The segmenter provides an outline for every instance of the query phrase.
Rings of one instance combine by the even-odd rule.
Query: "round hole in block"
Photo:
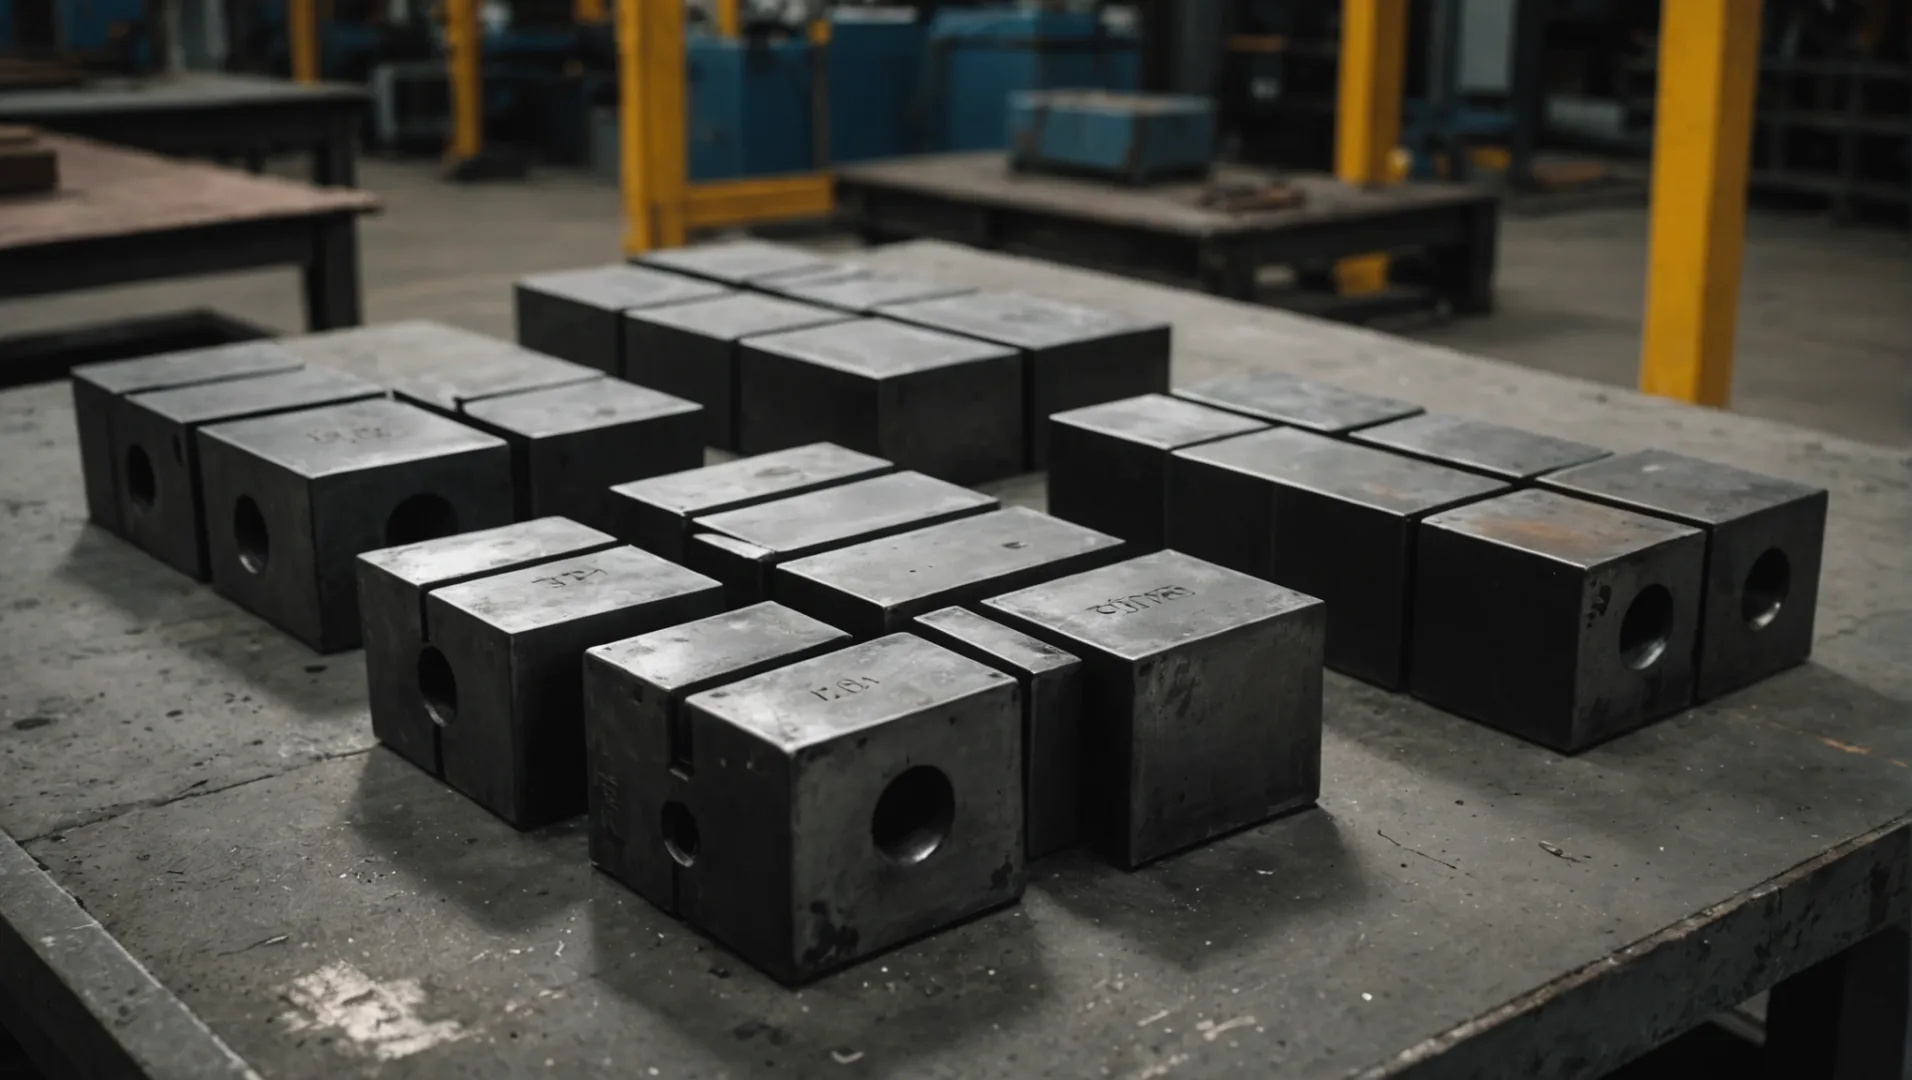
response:
[[[427,712],[434,722],[440,726],[445,726],[455,721],[457,713],[458,692],[454,673],[444,654],[435,647],[427,645],[421,649],[417,662],[418,687]]]
[[[147,513],[153,509],[156,499],[156,478],[150,458],[142,446],[134,445],[127,450],[125,466],[127,493],[136,509]]]
[[[387,520],[385,528],[385,542],[387,546],[396,546],[426,541],[456,534],[458,529],[456,512],[450,503],[439,495],[421,492],[407,498],[394,508]]]
[[[1636,595],[1624,615],[1620,629],[1620,649],[1623,660],[1633,668],[1643,670],[1655,664],[1664,654],[1673,624],[1673,596],[1666,587],[1657,584],[1648,586]]]
[[[1785,553],[1775,547],[1765,551],[1757,558],[1746,576],[1742,589],[1742,615],[1749,627],[1755,631],[1763,629],[1772,623],[1779,613],[1790,591],[1790,565]]]
[[[953,821],[955,800],[952,786],[944,773],[930,766],[920,765],[908,769],[889,783],[878,799],[871,823],[872,838],[879,851],[891,861],[906,865],[919,863],[928,858],[947,838]]]
[[[700,848],[700,835],[695,818],[683,804],[673,801],[665,804],[662,813],[662,823],[665,847],[671,858],[680,865],[688,867],[694,863]]]
[[[262,573],[270,561],[270,538],[265,520],[256,502],[249,496],[241,495],[235,504],[233,518],[234,540],[240,563],[248,571],[255,574]]]

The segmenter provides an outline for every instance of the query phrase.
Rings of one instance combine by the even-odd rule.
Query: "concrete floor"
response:
[[[1739,329],[1734,409],[1886,444],[1912,447],[1912,243],[1900,230],[1835,226],[1817,218],[1755,214],[1749,224]],[[386,211],[362,225],[362,257],[368,321],[424,316],[502,336],[511,334],[510,283],[523,273],[616,259],[620,229],[616,191],[589,175],[542,169],[530,182],[458,186],[441,182],[429,164],[365,161],[361,183],[385,197]],[[1646,258],[1644,209],[1622,208],[1503,220],[1496,314],[1417,329],[1410,334],[1483,355],[1621,386],[1635,381]],[[204,306],[290,330],[301,328],[296,274],[280,270],[0,304],[0,332],[12,333],[132,314]]]

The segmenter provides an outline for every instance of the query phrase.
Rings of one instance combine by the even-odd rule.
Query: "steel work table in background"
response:
[[[1012,288],[1175,321],[1179,382],[1272,367],[1623,449],[1659,444],[1833,489],[1815,662],[1572,759],[1330,674],[1321,805],[1126,875],[1078,851],[1032,865],[1026,900],[791,993],[589,868],[582,822],[521,836],[372,741],[359,655],[320,657],[105,533],[86,527],[66,387],[50,385],[0,394],[0,504],[12,542],[0,581],[0,823],[46,871],[0,843],[0,973],[0,997],[49,1022],[60,1045],[161,1063],[195,1052],[201,1068],[236,1069],[225,1046],[270,1077],[582,1075],[597,1070],[672,1077],[752,1074],[974,1076],[1593,1076],[1773,983],[1768,1044],[1785,1076],[1896,1077],[1906,1033],[1912,756],[1912,502],[1905,454],[1740,416],[1708,412],[1200,295],[931,243],[869,253],[866,261],[911,276]],[[1028,477],[999,488],[1013,501],[1040,501],[1040,483]]]

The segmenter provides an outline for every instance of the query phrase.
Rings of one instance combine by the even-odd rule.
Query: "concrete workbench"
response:
[[[1210,297],[930,243],[870,252],[862,261],[914,276],[1032,291],[1175,322],[1177,382],[1254,369],[1284,370],[1621,449],[1658,445],[1829,487],[1833,494],[1814,662],[1571,759],[1331,673],[1320,805],[1129,874],[1076,851],[1031,865],[1025,901],[789,992],[588,867],[581,822],[522,836],[372,741],[359,655],[320,657],[85,521],[67,388],[52,384],[0,394],[0,517],[10,544],[0,568],[0,824],[33,858],[0,844],[0,1006],[45,1019],[56,1052],[119,1053],[149,1075],[245,1074],[240,1058],[264,1076],[741,1076],[764,1072],[827,1076],[1594,1076],[1775,982],[1767,1047],[1791,1076],[1896,1077],[1904,1053],[1912,759],[1912,466],[1903,453],[1724,413],[1703,411]],[[1040,502],[1040,482],[1028,477],[997,489],[1015,501]]]

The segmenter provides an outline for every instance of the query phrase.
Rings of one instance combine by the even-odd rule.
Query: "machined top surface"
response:
[[[655,506],[688,515],[715,512],[736,505],[841,482],[884,473],[894,469],[889,461],[825,442],[820,442],[718,464],[616,485],[614,491]]]
[[[748,343],[751,348],[807,361],[869,378],[892,377],[958,364],[1016,357],[1015,351],[980,340],[874,318],[865,318],[754,338]]]
[[[788,751],[792,751],[956,701],[974,694],[1015,687],[1014,681],[990,668],[908,633],[898,633],[807,660],[690,697],[686,702]]]
[[[1648,450],[1612,457],[1573,468],[1545,478],[1546,486],[1571,493],[1582,493],[1701,526],[1719,525],[1776,506],[1823,493],[1820,489],[1662,450]]]
[[[774,602],[763,602],[733,611],[592,648],[587,653],[621,668],[642,681],[669,692],[801,651],[838,642],[849,643],[849,635],[825,623]]]
[[[806,278],[782,287],[780,291],[791,296],[849,310],[866,311],[883,305],[900,304],[966,294],[973,291],[966,287],[887,275],[865,273],[826,278]]]
[[[519,633],[596,614],[720,588],[714,580],[634,547],[619,546],[441,588],[430,594],[431,600],[459,609],[506,633]]]
[[[1421,413],[1421,406],[1276,372],[1262,372],[1251,375],[1213,380],[1175,390],[1178,397],[1274,422],[1331,434]]]
[[[1061,649],[964,608],[953,606],[926,613],[914,621],[932,633],[939,632],[998,659],[1020,671],[1036,674],[1068,667],[1080,663],[1079,658]]]
[[[1529,489],[1459,507],[1425,518],[1424,527],[1441,529],[1540,554],[1581,568],[1590,568],[1665,543],[1702,535],[1693,527],[1543,490]]]
[[[604,378],[603,372],[531,351],[507,341],[424,320],[413,320],[286,339],[287,349],[309,362],[333,365],[450,412],[465,403],[494,395]]]
[[[625,318],[671,327],[722,340],[734,340],[751,335],[773,333],[844,321],[844,314],[791,300],[751,293],[736,293],[710,299],[627,313]]]
[[[1407,515],[1424,514],[1504,489],[1507,485],[1494,479],[1291,428],[1275,428],[1176,451],[1177,456],[1208,463],[1289,486],[1392,513]]]
[[[1213,114],[1214,101],[1206,96],[1174,94],[1122,92],[1098,89],[1017,90],[1010,95],[1014,105],[1049,109],[1104,112],[1121,115],[1183,115],[1193,113]]]
[[[616,544],[614,537],[566,518],[555,516],[363,553],[357,558],[419,587],[570,555]]]
[[[1447,461],[1510,480],[1520,480],[1606,457],[1609,452],[1596,446],[1489,422],[1445,414],[1422,414],[1359,430],[1352,435],[1356,441]]]
[[[987,600],[983,605],[1053,629],[1064,637],[1126,659],[1139,660],[1193,641],[1323,603],[1317,598],[1174,551],[1160,551]]]
[[[1257,431],[1270,426],[1262,421],[1165,395],[1153,393],[1051,414],[1051,422],[1080,428],[1167,450],[1171,450],[1221,438]]]
[[[470,403],[464,411],[473,418],[514,433],[533,438],[583,431],[609,426],[701,411],[703,406],[678,397],[616,379],[606,379],[498,396]]]
[[[88,382],[110,393],[126,393],[294,370],[302,365],[302,359],[273,340],[257,340],[185,351],[77,366],[71,371],[74,379]]]
[[[1043,348],[1163,326],[1126,315],[1015,292],[981,291],[905,304],[886,305],[883,315],[1021,348]]]
[[[920,473],[907,470],[699,518],[697,527],[721,533],[775,552],[796,552],[886,527],[894,527],[928,516],[974,511],[997,506],[1000,500]]]
[[[810,252],[784,245],[757,240],[745,239],[652,251],[636,260],[648,266],[689,274],[734,285],[742,285],[768,278],[829,265],[828,260]]]
[[[479,352],[451,363],[392,376],[391,386],[400,392],[451,411],[489,398],[573,384],[609,382],[601,371],[508,345],[506,350]]]
[[[519,280],[519,286],[603,309],[625,310],[706,299],[726,295],[724,287],[704,280],[619,263],[531,275]]]
[[[201,429],[206,436],[226,442],[309,477],[390,465],[411,460],[505,445],[501,440],[417,407],[385,399],[374,399],[212,425]]]
[[[242,415],[381,396],[385,392],[379,386],[343,372],[314,366],[251,378],[227,379],[135,394],[130,397],[137,405],[180,424],[200,424]]]
[[[978,580],[1000,576],[1076,554],[1119,547],[1120,539],[1022,507],[1012,507],[866,542],[784,563],[778,571],[807,577],[841,591],[886,607],[931,595]]]

